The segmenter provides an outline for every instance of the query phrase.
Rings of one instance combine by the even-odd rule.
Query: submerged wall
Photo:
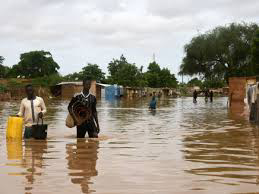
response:
[[[245,95],[246,89],[246,77],[233,77],[229,78],[229,97],[232,103],[233,102],[237,102],[244,103],[244,99],[246,94]]]
[[[22,88],[13,88],[7,89],[9,90],[3,93],[0,93],[0,100],[2,101],[17,100],[21,100],[26,97],[26,95],[24,87],[20,87]],[[51,97],[51,94],[49,89],[48,88],[38,87],[34,87],[35,93],[36,95],[41,97],[45,99],[47,99]]]
[[[247,86],[251,84],[255,84],[256,82],[256,77],[230,77],[229,80],[229,99],[231,102],[235,102],[244,103],[244,100],[246,97]]]
[[[83,85],[81,84],[79,85],[71,83],[72,84],[65,84],[61,86],[61,97],[65,99],[73,98],[74,94],[79,93],[83,90]],[[96,96],[96,81],[92,81],[90,91],[92,94]]]

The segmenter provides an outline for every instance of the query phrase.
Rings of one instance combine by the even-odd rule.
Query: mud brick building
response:
[[[244,103],[244,100],[246,97],[247,90],[248,86],[252,84],[256,84],[256,78],[255,76],[253,77],[230,77],[229,80],[229,98],[230,102],[235,102]]]
[[[71,98],[75,95],[73,94],[80,93],[83,89],[83,85],[82,81],[80,82],[62,82],[57,85],[58,86],[60,87],[61,95],[62,98],[67,99]],[[94,95],[97,96],[97,92],[96,81],[92,81],[91,86],[90,92]],[[98,93],[99,95],[99,92]]]

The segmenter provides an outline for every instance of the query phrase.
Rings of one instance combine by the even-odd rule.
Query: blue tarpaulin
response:
[[[109,100],[115,99],[118,98],[123,95],[123,91],[122,86],[114,85],[110,86],[109,86],[105,88],[105,98]]]

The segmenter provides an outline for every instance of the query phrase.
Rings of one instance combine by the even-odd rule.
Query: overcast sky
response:
[[[193,36],[211,29],[219,25],[224,25],[234,22],[259,22],[259,0],[216,0],[212,1],[206,0],[1,0],[0,13],[0,54],[6,58],[4,65],[12,66],[14,64],[18,63],[20,54],[26,52],[33,50],[45,50],[51,52],[55,61],[61,66],[60,73],[65,74],[81,70],[81,68],[89,62],[98,64],[107,73],[107,64],[114,58],[119,58],[122,53],[127,58],[129,62],[135,62],[139,67],[142,65],[146,68],[155,52],[156,60],[162,67],[167,67],[174,73],[178,73],[183,55],[183,46],[190,41]]]

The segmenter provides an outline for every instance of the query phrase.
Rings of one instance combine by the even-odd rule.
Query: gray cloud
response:
[[[145,0],[141,1],[137,0],[73,0],[9,0],[1,4],[0,11],[0,23],[1,27],[0,34],[0,54],[6,57],[5,65],[12,65],[18,62],[20,53],[29,51],[42,49],[51,51],[55,59],[60,65],[63,74],[80,70],[87,62],[98,63],[106,72],[108,62],[113,58],[119,57],[123,52],[130,62],[135,62],[139,65],[147,66],[152,57],[153,53],[156,53],[157,61],[164,67],[168,67],[175,73],[177,73],[183,54],[183,47],[198,31],[203,32],[212,28],[218,25],[224,25],[231,22],[258,22],[259,18],[258,13],[259,1],[255,0],[250,0],[246,1],[236,0],[197,1],[185,0],[180,1],[162,0]]]

